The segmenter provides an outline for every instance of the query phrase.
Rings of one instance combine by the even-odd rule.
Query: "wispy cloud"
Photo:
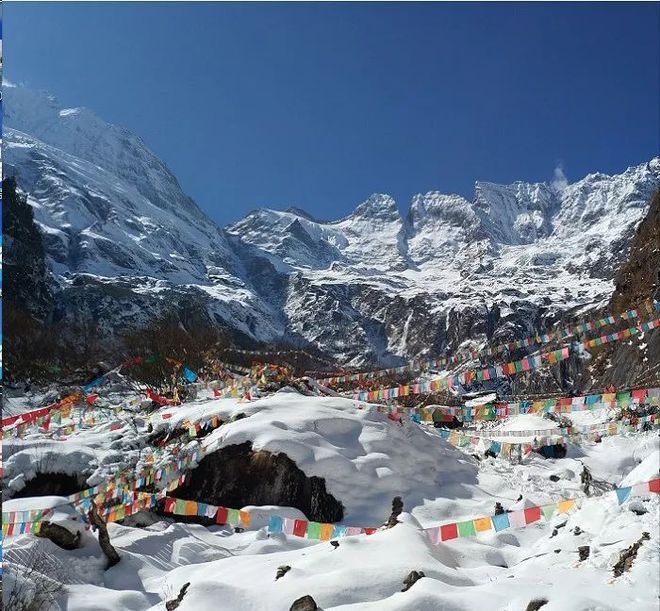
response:
[[[553,175],[553,179],[551,183],[552,186],[555,191],[560,192],[564,190],[568,185],[568,181],[566,176],[564,172],[563,163],[559,161],[554,169]]]

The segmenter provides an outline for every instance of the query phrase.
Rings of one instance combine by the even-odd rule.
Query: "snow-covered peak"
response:
[[[393,222],[400,221],[401,219],[395,200],[390,196],[386,194],[372,194],[362,203],[356,208],[349,218],[358,219],[365,219],[388,222]]]
[[[548,183],[529,183],[517,182],[510,185],[500,185],[487,182],[477,182],[475,188],[475,207],[480,218],[483,236],[501,244],[528,244],[552,233],[552,216],[558,206],[557,193]]]
[[[80,273],[104,278],[104,286],[128,281],[146,296],[162,281],[183,293],[199,291],[206,297],[194,306],[210,312],[210,319],[227,324],[263,341],[303,339],[347,361],[378,357],[384,361],[444,350],[448,344],[458,345],[484,333],[528,333],[546,317],[574,308],[588,309],[610,297],[612,281],[654,191],[660,187],[660,158],[611,176],[595,173],[575,182],[496,184],[478,181],[471,199],[433,191],[413,197],[405,221],[391,196],[374,193],[343,219],[319,221],[299,208],[254,211],[225,230],[216,227],[181,190],[174,176],[135,134],[105,122],[86,109],[64,107],[47,94],[16,87],[5,88],[5,175],[16,175],[19,188],[26,192],[43,236],[50,267],[63,285]],[[104,312],[122,312],[113,293]]]
[[[182,193],[177,180],[161,160],[152,153],[141,139],[126,129],[106,122],[86,108],[64,108],[52,94],[23,87],[10,86],[4,89],[4,124],[14,130],[27,134],[53,147],[97,166],[133,187],[155,205],[185,220],[205,220],[205,216],[193,201]]]

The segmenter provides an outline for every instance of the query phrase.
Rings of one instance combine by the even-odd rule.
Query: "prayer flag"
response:
[[[474,520],[474,527],[477,532],[484,532],[492,529],[491,517],[484,517],[480,518]]]
[[[333,535],[334,525],[329,523],[322,523],[320,530],[320,540],[329,540]]]
[[[240,512],[239,510],[239,516],[241,524],[244,527],[249,527],[251,522],[251,517],[249,513],[249,512],[241,510]]]
[[[308,523],[307,534],[307,539],[320,539],[320,533],[321,527],[320,523],[311,521]]]
[[[492,516],[492,520],[494,528],[498,532],[505,529],[510,527],[509,518],[507,513],[502,513],[504,514],[500,514]]]
[[[293,535],[300,537],[304,537],[307,529],[308,523],[304,520],[296,519],[294,522]]]
[[[281,533],[283,530],[283,520],[280,516],[271,515],[269,519],[269,523],[268,528],[269,532],[274,533]]]
[[[542,512],[545,519],[548,520],[554,515],[556,508],[556,504],[549,504],[541,507]]]
[[[236,509],[228,509],[227,522],[229,524],[233,526],[238,526],[240,523],[240,518],[239,511]]]
[[[623,504],[625,501],[630,495],[632,488],[630,487],[623,487],[625,488],[620,488],[615,490],[618,501],[619,504]]]
[[[216,523],[223,525],[228,523],[228,510],[223,507],[218,507],[216,512],[215,519]]]
[[[524,511],[513,511],[508,514],[510,526],[513,528],[518,528],[522,527],[526,525]]]
[[[457,524],[459,536],[464,537],[472,536],[476,534],[475,528],[473,519],[468,521],[460,522]]]

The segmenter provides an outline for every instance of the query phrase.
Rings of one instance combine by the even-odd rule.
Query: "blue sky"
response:
[[[651,158],[659,151],[659,4],[362,4],[56,3],[46,4],[5,2],[4,7],[5,76],[10,80],[50,91],[67,105],[88,107],[107,120],[131,128],[169,165],[185,189],[220,225],[238,219],[253,208],[299,206],[321,218],[340,218],[373,192],[390,192],[405,211],[413,194],[434,190],[472,196],[475,180],[499,182],[551,180],[558,163],[572,181],[592,171],[615,173]]]

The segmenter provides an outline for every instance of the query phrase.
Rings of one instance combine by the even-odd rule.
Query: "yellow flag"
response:
[[[251,518],[250,514],[246,511],[241,510],[239,513],[240,522],[243,527],[249,527]]]
[[[329,523],[322,523],[320,530],[320,540],[329,540],[332,536],[334,529],[334,525]]]
[[[575,500],[571,499],[570,500],[566,500],[558,502],[557,505],[557,509],[558,513],[567,513],[572,509],[575,504]]]
[[[482,532],[487,531],[492,529],[491,517],[485,517],[483,518],[475,519],[474,522],[475,530],[478,532]]]

